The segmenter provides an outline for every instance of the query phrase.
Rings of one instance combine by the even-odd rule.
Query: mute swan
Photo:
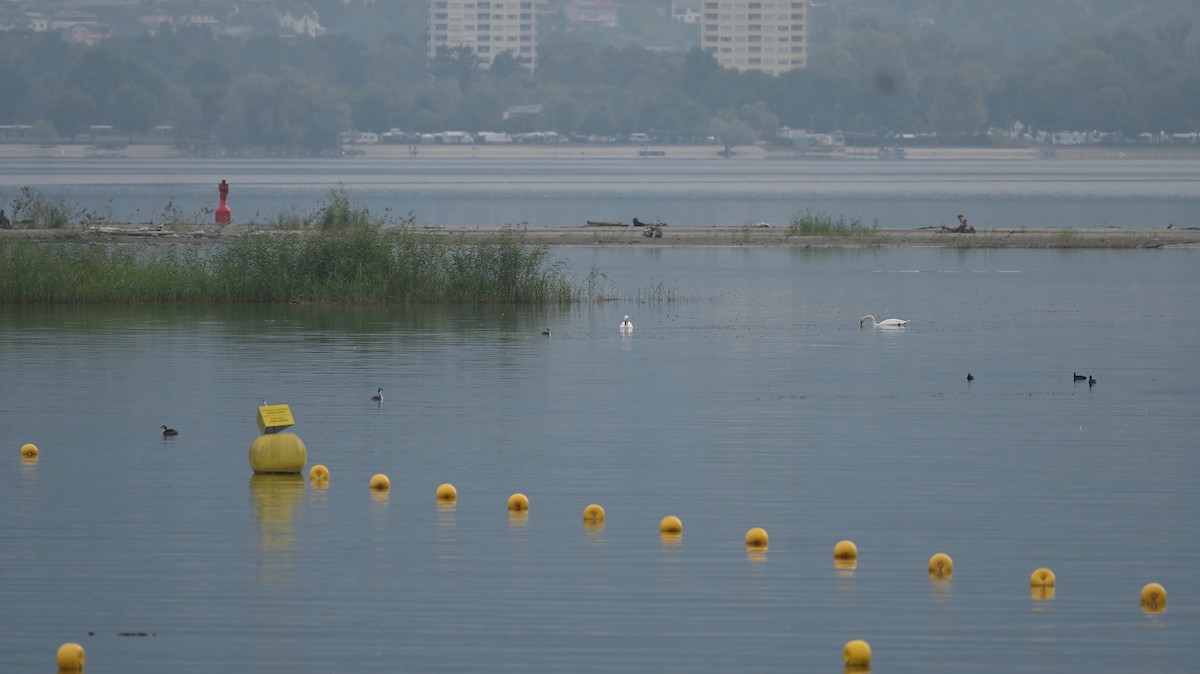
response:
[[[862,327],[864,322],[870,319],[873,327],[883,327],[887,328],[898,327],[903,327],[910,321],[894,318],[886,319],[878,323],[873,315],[866,315],[860,319],[860,328]]]
[[[167,437],[179,435],[177,431],[166,426],[162,424],[161,429],[162,436]]]
[[[622,322],[619,327],[621,331],[630,331],[633,329],[633,325],[628,315],[625,315]]]
[[[383,389],[378,387],[376,395],[372,396],[371,400],[378,402],[383,402],[383,395],[382,397]]]

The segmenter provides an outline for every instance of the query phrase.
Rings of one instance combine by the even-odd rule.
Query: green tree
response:
[[[938,88],[928,115],[929,124],[942,137],[958,137],[980,132],[987,123],[987,111],[982,88],[977,80],[964,70],[960,69],[948,75]]]
[[[30,138],[43,145],[49,145],[55,143],[59,137],[58,133],[54,126],[50,121],[43,119],[38,119],[34,124],[30,134]]]
[[[109,117],[115,129],[128,134],[131,143],[135,133],[145,134],[160,121],[158,100],[148,89],[134,82],[128,82],[115,90],[109,100]]]
[[[754,144],[756,137],[754,127],[746,121],[740,118],[732,110],[724,110],[711,120],[708,127],[710,135],[715,136],[724,148],[723,154],[727,157],[731,156],[734,147]]]
[[[96,121],[97,107],[93,99],[78,88],[71,88],[63,91],[54,97],[48,108],[46,117],[60,133],[73,140],[86,128]]]

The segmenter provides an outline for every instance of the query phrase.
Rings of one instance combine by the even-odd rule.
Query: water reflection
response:
[[[287,572],[290,568],[297,506],[302,499],[305,489],[304,479],[298,475],[279,475],[253,474],[249,482],[249,489],[256,516],[260,557],[259,570],[259,581],[269,583],[285,583],[289,580]]]

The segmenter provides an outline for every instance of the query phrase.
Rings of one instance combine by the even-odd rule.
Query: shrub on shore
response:
[[[848,221],[843,215],[835,217],[824,213],[814,213],[806,208],[793,217],[789,225],[787,236],[872,236],[878,233],[878,226],[870,227],[864,225],[860,219],[856,218]]]
[[[144,303],[335,303],[358,304],[409,303],[568,303],[580,297],[559,263],[551,260],[548,246],[523,244],[517,232],[502,232],[495,239],[477,244],[450,245],[407,228],[362,227],[338,232],[251,234],[224,245],[158,248],[133,244],[49,243],[0,239],[0,304],[121,304]]]

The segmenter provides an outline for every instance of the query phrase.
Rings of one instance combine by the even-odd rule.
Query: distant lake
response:
[[[633,219],[697,226],[766,223],[782,227],[804,209],[890,229],[956,224],[960,212],[978,227],[1138,228],[1200,226],[1200,160],[850,160],[516,159],[444,159],[419,157],[398,159],[261,160],[14,159],[0,164],[0,202],[9,205],[21,186],[29,186],[118,221],[163,222],[169,203],[179,218],[210,222],[220,179],[231,183],[230,201],[235,221],[266,222],[282,213],[315,211],[335,185],[343,185],[354,202],[365,205],[376,215],[414,213],[418,224],[434,226],[495,226],[523,223],[531,227],[583,225],[587,220],[628,221]]]
[[[0,307],[0,598],[0,670],[48,672],[61,642],[83,643],[92,674],[251,672],[842,672],[841,647],[852,638],[870,642],[877,674],[991,672],[1159,673],[1192,671],[1200,660],[1200,504],[1196,491],[1200,250],[1067,251],[900,249],[818,250],[734,248],[554,248],[575,275],[601,269],[622,300],[578,307]],[[330,467],[328,487],[312,487],[304,477],[251,476],[247,455],[260,401],[290,404],[312,463]],[[1138,593],[1147,582],[1163,583],[1170,599],[1165,613],[1142,613]],[[1054,599],[1031,597],[1028,576],[1044,565],[1059,577]],[[859,546],[857,569],[834,569],[832,547],[844,538]],[[956,563],[952,580],[930,580],[925,565],[939,551]],[[858,327],[865,314],[912,319],[904,331]],[[767,552],[747,552],[742,539],[751,526],[769,531]],[[608,511],[603,529],[585,528],[580,513],[591,502]],[[504,502],[516,491],[530,498],[528,516],[509,517]],[[680,539],[660,538],[657,523],[670,514],[684,522]],[[458,487],[458,504],[439,508],[433,492],[444,481]],[[366,489],[374,473],[388,474],[393,490],[382,500]],[[17,457],[24,442],[40,445],[36,465]],[[637,301],[666,288],[677,302]],[[631,336],[616,330],[624,313],[636,324]],[[1073,371],[1096,376],[1096,386],[1072,380]],[[162,423],[181,432],[164,440]]]

